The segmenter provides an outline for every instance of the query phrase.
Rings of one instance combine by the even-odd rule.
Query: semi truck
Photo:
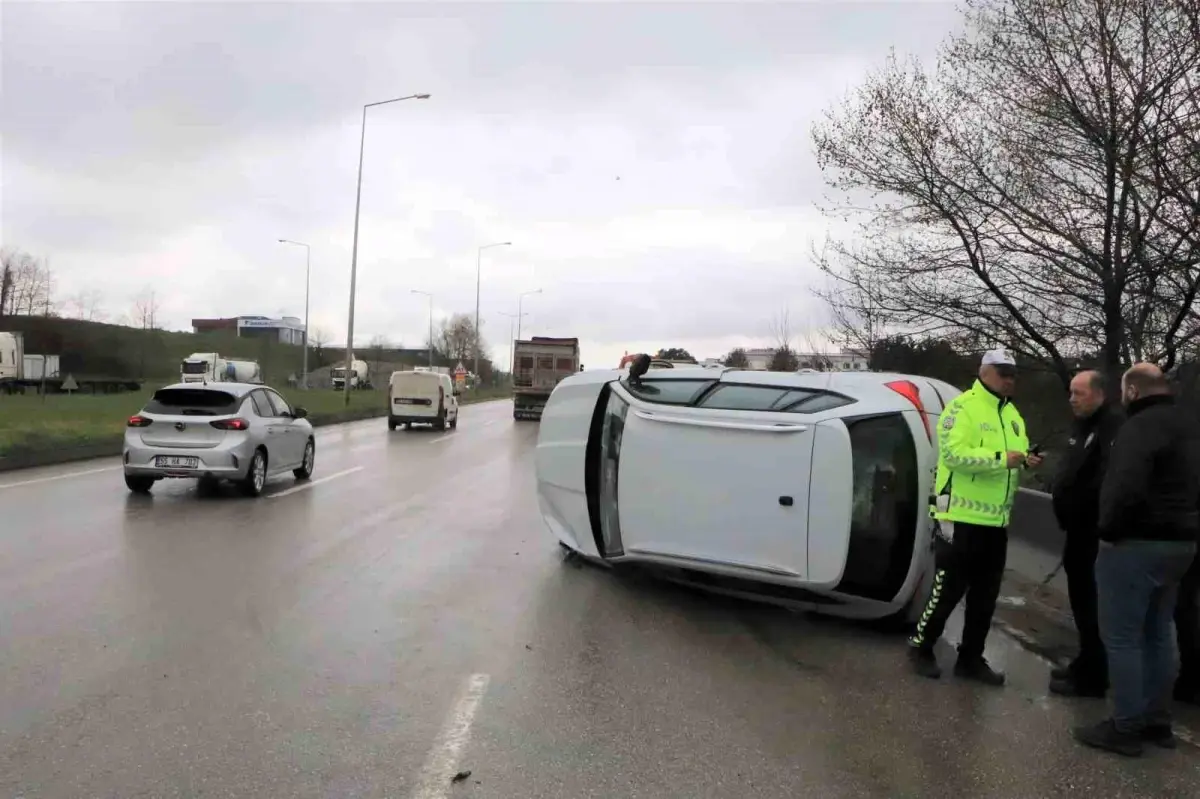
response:
[[[55,354],[32,354],[26,352],[23,332],[0,332],[0,393],[10,394],[31,391],[51,393],[77,390],[90,393],[104,393],[141,390],[141,381],[130,379],[64,374],[60,365],[60,356]]]
[[[193,353],[181,362],[180,382],[187,383],[218,382],[232,382],[258,384],[264,383],[259,363],[255,361],[227,358],[215,353]]]
[[[514,342],[513,365],[514,420],[540,420],[546,403],[555,386],[562,380],[580,370],[580,352],[577,338],[534,337]]]
[[[371,383],[368,365],[364,360],[352,359],[351,364],[350,389],[371,389]],[[332,388],[336,390],[345,389],[345,363],[334,365],[331,371],[331,380]]]

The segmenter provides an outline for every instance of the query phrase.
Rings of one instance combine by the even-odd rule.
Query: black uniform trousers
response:
[[[1175,617],[1180,665],[1177,686],[1178,693],[1200,699],[1200,555],[1199,553],[1181,582],[1175,613]]]
[[[981,659],[999,595],[1006,565],[1008,537],[1006,528],[954,522],[953,542],[948,542],[938,535],[935,540],[935,573],[933,589],[910,643],[926,651],[932,651],[954,609],[966,597],[962,640],[958,649],[960,662],[969,663]]]
[[[1067,576],[1068,597],[1079,640],[1079,654],[1070,667],[1073,681],[1081,688],[1107,689],[1108,683],[1106,652],[1100,636],[1098,613],[1098,599],[1095,568],[1099,547],[1098,533],[1094,531],[1067,531],[1063,557],[1063,568]]]

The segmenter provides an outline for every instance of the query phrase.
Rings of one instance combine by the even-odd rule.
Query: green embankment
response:
[[[112,443],[118,449],[128,417],[138,412],[153,391],[138,394],[82,395],[28,395],[0,396],[0,456],[48,450],[66,450]],[[328,389],[314,389],[307,391],[279,388],[280,392],[292,403],[309,411],[309,417],[315,426],[386,415],[387,411],[387,396],[384,390],[352,391],[349,407],[344,404],[344,393]],[[465,404],[512,396],[507,388],[466,391],[460,400]]]

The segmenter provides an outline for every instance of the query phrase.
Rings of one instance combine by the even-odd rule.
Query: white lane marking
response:
[[[120,470],[122,466],[113,466],[79,471],[16,482],[0,484],[0,490],[44,483],[105,472]]]
[[[454,438],[456,436],[452,433],[448,433],[439,436],[430,440],[424,443],[428,444],[437,443]]]
[[[268,495],[268,498],[277,498],[287,496],[294,493],[310,489],[314,486],[360,471],[366,467],[361,466],[356,466],[318,479],[305,482],[293,487],[277,493]]]
[[[490,680],[488,674],[474,674],[468,680],[452,712],[448,717],[434,746],[427,758],[416,790],[413,794],[413,799],[445,799],[451,787],[451,781],[457,772],[459,757],[470,736],[473,720]]]

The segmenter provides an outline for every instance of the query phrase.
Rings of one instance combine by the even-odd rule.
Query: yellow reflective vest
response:
[[[1004,528],[1008,525],[1019,485],[1020,469],[1007,468],[1007,451],[1028,452],[1029,442],[1024,420],[1012,401],[1000,398],[977,380],[972,388],[952,400],[940,415],[938,425],[938,461],[934,484],[935,504],[931,511],[935,519]],[[944,511],[938,511],[936,497],[943,497]]]

